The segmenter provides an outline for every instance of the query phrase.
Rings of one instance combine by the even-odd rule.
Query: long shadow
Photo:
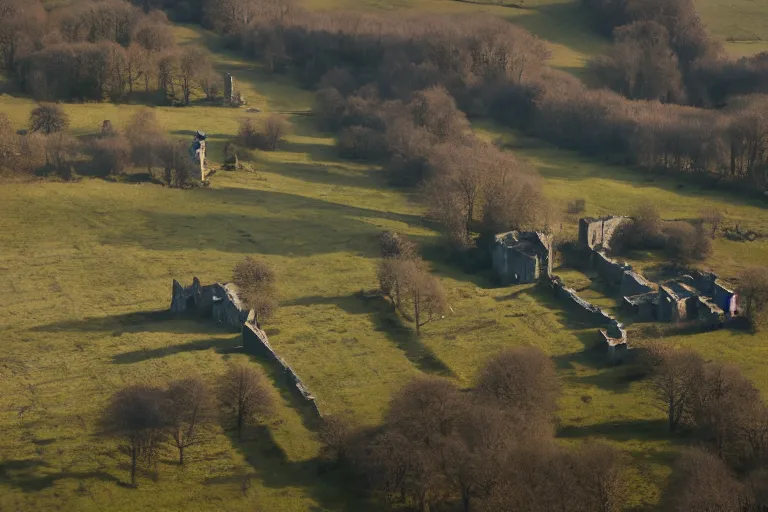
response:
[[[0,481],[25,492],[37,492],[53,486],[58,480],[69,479],[80,481],[88,479],[97,479],[103,481],[119,483],[119,479],[109,474],[100,471],[84,472],[64,471],[52,473],[46,472],[51,466],[43,461],[37,460],[16,460],[12,459],[0,462]]]
[[[212,348],[218,353],[228,353],[232,352],[241,345],[241,338],[239,335],[233,338],[225,340],[215,338],[190,342],[182,344],[146,350],[139,350],[127,352],[113,356],[113,363],[118,364],[131,364],[153,359],[165,357],[184,352],[199,351],[208,350]]]
[[[222,331],[210,322],[187,315],[177,315],[167,310],[158,310],[154,311],[144,311],[101,317],[94,317],[68,321],[56,322],[35,327],[30,330],[38,332],[105,332],[112,331],[114,336],[118,336],[125,332],[144,332],[196,334],[213,334]]]
[[[377,299],[372,307],[376,309],[370,316],[376,331],[383,332],[405,355],[412,364],[422,372],[444,376],[455,376],[452,370],[428,347],[416,336],[415,329],[405,325],[400,317],[392,312],[390,304],[383,299]]]
[[[201,245],[210,244],[220,251],[302,256],[351,251],[367,257],[378,257],[378,244],[376,238],[380,231],[375,225],[361,219],[387,219],[411,225],[424,225],[419,215],[401,214],[344,205],[292,194],[261,190],[231,188],[188,190],[190,205],[198,201],[213,205],[230,204],[249,207],[258,206],[268,212],[254,215],[227,213],[211,213],[210,208],[190,209],[187,214],[145,210],[139,213],[145,218],[140,224],[104,233],[101,242],[112,246],[139,245],[150,250],[166,250],[199,249]]]
[[[299,413],[303,424],[306,429],[314,431],[318,429],[319,425],[319,418],[308,402],[299,396],[293,384],[289,379],[283,368],[278,364],[259,355],[248,352],[249,357],[254,361],[259,362],[273,386],[279,393],[281,398]],[[290,361],[286,362],[290,365]]]
[[[300,488],[319,504],[319,510],[346,512],[358,512],[362,510],[377,511],[381,509],[364,490],[364,486],[357,477],[340,467],[332,466],[317,458],[301,461],[289,461],[283,449],[276,442],[271,431],[267,426],[260,425],[247,429],[240,440],[230,433],[231,443],[244,457],[253,470],[249,472],[240,472],[205,480],[205,485],[222,485],[237,486],[246,494],[251,478],[260,481],[264,486],[275,489]]]
[[[673,436],[669,433],[666,420],[662,419],[626,420],[601,423],[592,425],[576,426],[570,425],[562,428],[557,432],[557,436],[563,438],[583,438],[597,436],[609,438],[616,441],[630,441],[639,439],[652,440],[667,440],[683,436],[677,435]]]
[[[265,171],[275,173],[283,176],[308,182],[329,185],[362,188],[376,190],[385,189],[387,185],[381,170],[373,169],[346,169],[339,165],[319,162],[314,164],[296,163],[274,163],[270,162],[266,167]],[[295,149],[284,148],[291,151]]]

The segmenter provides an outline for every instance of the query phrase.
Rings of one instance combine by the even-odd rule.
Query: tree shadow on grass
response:
[[[639,439],[645,440],[666,441],[684,437],[684,435],[670,435],[665,418],[659,419],[624,420],[579,426],[569,425],[558,430],[557,437],[564,438],[575,438],[604,437],[616,441],[635,441]]]
[[[355,252],[366,257],[377,257],[379,252],[377,237],[381,230],[375,225],[382,220],[390,220],[410,225],[422,225],[422,218],[417,215],[401,214],[344,205],[318,199],[280,192],[234,188],[214,188],[202,190],[188,190],[189,203],[198,206],[183,214],[148,210],[138,213],[143,219],[136,225],[104,233],[100,242],[113,246],[140,246],[150,250],[169,250],[198,249],[208,245],[225,252],[306,256],[339,252]],[[241,214],[221,212],[223,203],[243,207]]]
[[[423,343],[415,333],[415,329],[405,325],[401,317],[392,312],[390,303],[380,297],[372,306],[375,310],[370,316],[376,331],[383,332],[389,340],[395,344],[415,367],[425,373],[449,377],[455,376],[454,372],[427,346]]]
[[[70,471],[50,472],[51,466],[46,462],[39,460],[11,460],[0,461],[0,481],[25,492],[37,492],[53,486],[58,480],[69,479],[80,481],[92,479],[109,482],[121,482],[118,478],[100,471],[82,472]]]
[[[115,355],[112,359],[114,364],[131,364],[169,356],[176,354],[185,352],[209,350],[213,348],[216,352],[221,354],[235,352],[242,344],[242,340],[240,335],[226,340],[217,338],[195,341],[177,345],[170,345],[154,349],[138,350]]]
[[[105,332],[112,331],[113,336],[119,336],[125,333],[147,332],[189,334],[212,334],[225,332],[221,327],[211,323],[208,319],[202,319],[187,315],[179,315],[166,310],[156,310],[134,312],[103,317],[93,317],[77,320],[56,322],[35,327],[30,330],[37,332]]]
[[[276,441],[270,429],[262,424],[248,428],[245,432],[242,439],[238,439],[233,432],[229,433],[231,443],[244,457],[251,467],[251,471],[244,471],[218,477],[210,478],[205,481],[205,485],[225,485],[239,488],[243,494],[247,494],[251,479],[256,479],[267,487],[277,489],[299,488],[318,503],[318,510],[349,512],[358,512],[362,510],[379,510],[377,504],[371,500],[358,478],[343,468],[328,463],[317,458],[299,461],[291,461]]]

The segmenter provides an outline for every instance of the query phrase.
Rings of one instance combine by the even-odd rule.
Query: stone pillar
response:
[[[200,173],[200,181],[204,181],[206,177],[205,161],[206,153],[206,141],[200,141],[199,157]]]
[[[232,104],[234,101],[234,95],[235,91],[234,86],[234,80],[233,76],[228,72],[225,77],[224,90],[224,94],[225,100],[228,104]]]

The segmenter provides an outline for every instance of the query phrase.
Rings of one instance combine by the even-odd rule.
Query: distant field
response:
[[[160,463],[157,482],[144,477],[137,491],[116,484],[126,479],[125,459],[112,443],[96,437],[98,409],[119,385],[140,381],[160,382],[196,371],[211,381],[230,359],[246,359],[234,349],[239,337],[204,324],[151,314],[169,307],[171,279],[227,280],[232,266],[245,255],[259,255],[276,267],[283,301],[275,320],[265,326],[276,349],[299,372],[326,412],[348,412],[367,424],[378,422],[392,392],[413,375],[433,373],[447,376],[468,387],[485,359],[505,346],[538,345],[555,357],[564,391],[558,412],[563,442],[604,437],[633,456],[631,505],[655,504],[680,440],[666,438],[662,413],[651,405],[643,383],[629,378],[625,367],[609,367],[591,350],[598,340],[595,326],[586,324],[547,294],[529,286],[494,288],[484,276],[467,275],[438,260],[432,263],[446,287],[453,313],[426,328],[420,340],[386,313],[381,303],[361,300],[356,292],[375,287],[376,235],[384,228],[406,232],[434,254],[438,234],[422,221],[419,198],[387,188],[378,168],[337,160],[331,136],[315,131],[308,117],[291,116],[296,128],[283,151],[254,156],[255,172],[217,173],[210,189],[179,191],[152,185],[127,185],[88,179],[78,183],[0,184],[0,378],[0,509],[27,509],[159,511],[170,509],[297,512],[377,510],[347,487],[343,475],[318,474],[317,440],[280,382],[272,380],[279,405],[276,416],[252,434],[254,440],[240,446],[220,431],[211,445],[189,452],[189,466],[182,470],[168,460]],[[545,179],[547,194],[561,206],[574,198],[586,198],[588,214],[626,213],[646,198],[654,197],[666,218],[691,218],[707,203],[725,209],[728,220],[768,232],[765,205],[595,162],[482,123],[475,128],[486,137],[504,137],[517,154],[537,167]],[[249,104],[266,111],[293,112],[310,108],[313,94],[218,50],[214,55],[220,71],[232,71]],[[706,357],[733,361],[767,393],[768,339],[728,330],[669,340],[693,346]],[[157,115],[170,134],[187,139],[196,128],[210,133],[210,159],[220,161],[222,143],[235,134],[242,110],[196,106],[188,108],[156,108]],[[725,276],[735,275],[743,264],[768,261],[768,242],[740,244],[719,239],[710,265]],[[120,124],[141,106],[65,105],[78,135],[96,131],[104,118]],[[3,95],[0,106],[21,129],[34,103],[27,99]],[[204,43],[216,50],[215,39],[201,30],[180,26],[175,34],[183,41]],[[445,0],[409,1],[402,7],[474,9],[478,6]],[[576,286],[590,286],[583,273],[562,272]],[[590,289],[591,299],[610,306],[610,297]],[[574,219],[563,219],[563,230],[574,233]],[[651,266],[656,261],[649,257],[636,263]]]

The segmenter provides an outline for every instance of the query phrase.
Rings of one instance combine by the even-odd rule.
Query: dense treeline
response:
[[[590,90],[571,75],[546,67],[547,52],[542,42],[525,31],[495,18],[436,16],[400,19],[395,23],[389,15],[351,13],[340,11],[312,13],[294,7],[251,19],[248,25],[240,24],[229,33],[234,44],[253,57],[267,60],[275,71],[293,70],[306,86],[318,88],[318,112],[328,128],[341,131],[340,146],[345,155],[360,158],[398,153],[374,134],[388,131],[380,113],[389,100],[412,101],[415,93],[439,85],[449,92],[461,110],[471,116],[487,116],[563,147],[653,171],[697,176],[735,184],[748,194],[768,190],[768,100],[758,94],[731,100],[727,109],[716,111],[660,103],[656,100],[631,101],[614,92]],[[402,149],[416,154],[426,130],[414,131],[409,124],[399,123]],[[424,164],[414,164],[408,183],[426,176]],[[680,53],[698,55],[693,43],[680,41]],[[423,143],[432,145],[447,134],[439,134]],[[417,162],[429,161],[428,155],[421,155]]]
[[[733,95],[768,92],[768,53],[734,60],[726,56],[721,45],[710,35],[700,19],[693,0],[581,0],[597,30],[607,36],[613,36],[614,44],[601,56],[592,60],[591,67],[604,85],[630,98],[637,99],[653,99],[670,102],[703,106],[721,106]]]
[[[554,443],[554,412],[559,391],[553,363],[540,349],[520,348],[502,352],[490,360],[480,373],[476,386],[471,391],[461,391],[450,381],[436,377],[422,377],[414,379],[393,396],[382,425],[368,429],[355,428],[339,417],[326,418],[321,436],[329,456],[349,465],[366,479],[372,489],[391,502],[406,504],[418,510],[447,510],[446,506],[454,504],[466,512],[474,510],[487,512],[564,510],[613,512],[621,510],[624,503],[624,459],[619,452],[603,444],[586,444],[577,449],[567,449]]]
[[[166,98],[188,105],[194,89],[212,98],[221,92],[220,79],[213,73],[207,53],[195,46],[177,47],[165,14],[160,11],[145,12],[124,0],[110,0],[99,2],[83,2],[46,12],[38,0],[1,0],[0,5],[0,68],[17,77],[23,89],[39,100],[107,100],[120,101],[135,93],[162,93]]]
[[[760,512],[766,510],[768,503],[766,472],[768,468],[768,409],[755,386],[734,367],[714,362],[706,362],[696,353],[689,350],[675,349],[660,343],[653,343],[646,347],[644,361],[650,371],[650,388],[653,398],[666,415],[669,431],[673,432],[685,429],[690,430],[700,447],[684,452],[676,465],[664,500],[665,510],[680,512],[692,510],[717,510],[725,512]]]

